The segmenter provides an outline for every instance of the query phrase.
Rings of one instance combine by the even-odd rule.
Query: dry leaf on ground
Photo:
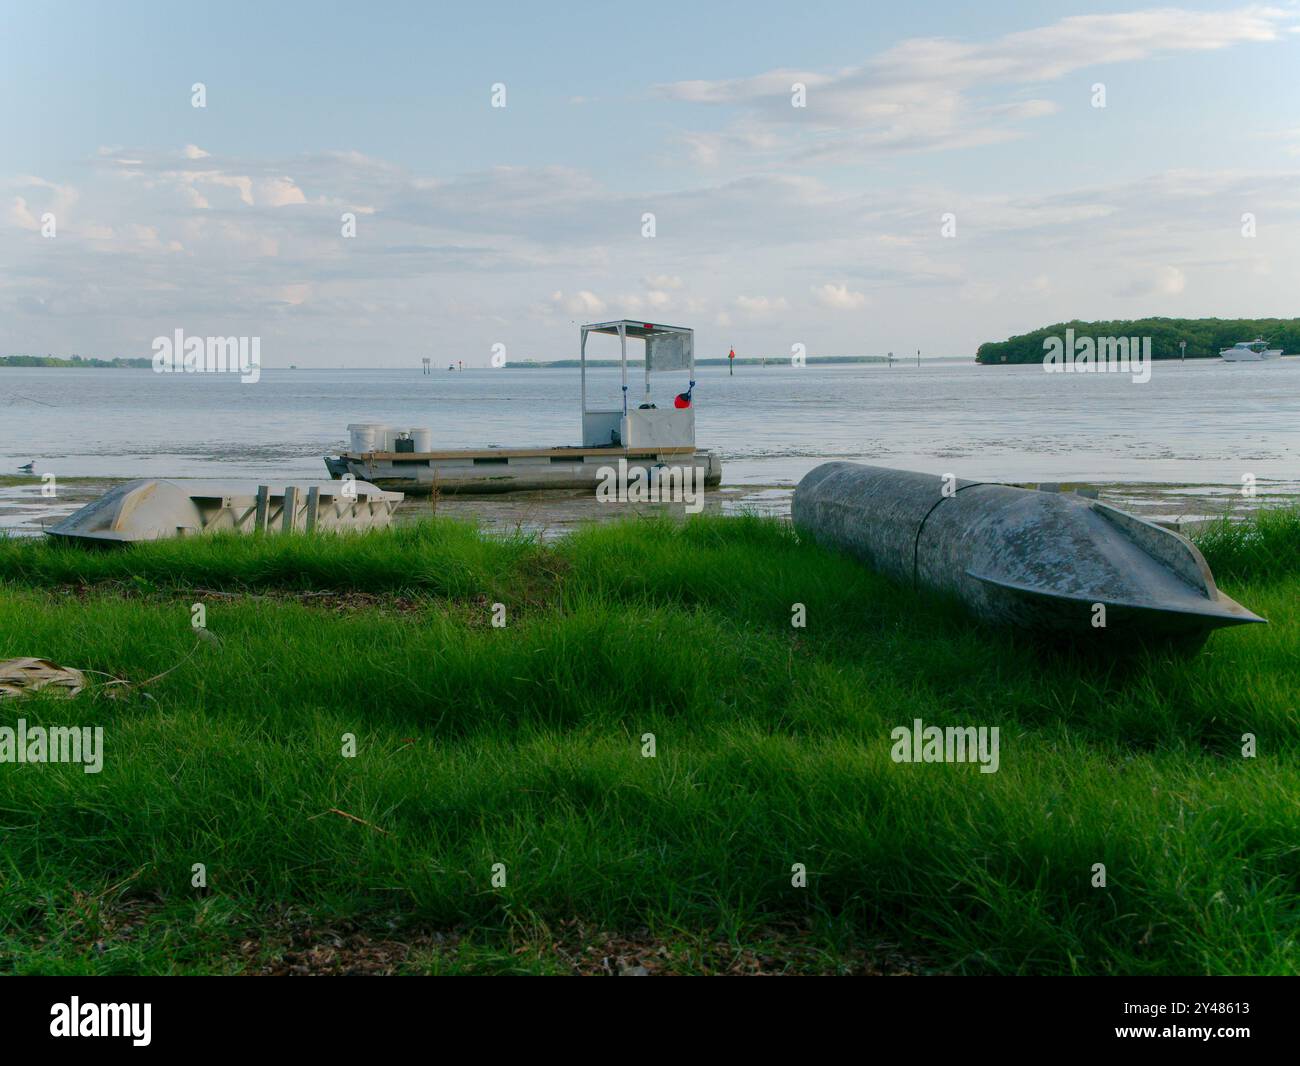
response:
[[[86,684],[86,678],[82,672],[73,668],[62,667],[48,660],[36,658],[20,658],[0,661],[0,699],[18,697],[49,688],[69,697],[75,696],[82,691]]]

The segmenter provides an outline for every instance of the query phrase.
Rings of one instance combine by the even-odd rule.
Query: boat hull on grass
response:
[[[843,550],[895,580],[955,597],[978,619],[1046,633],[1098,640],[1180,640],[1194,645],[1215,628],[1265,621],[1220,592],[1200,552],[1182,536],[1100,502],[1068,494],[1029,490],[837,461],[817,467],[798,484],[791,507],[795,526],[819,544]]]
[[[122,484],[45,531],[51,537],[88,542],[127,543],[215,533],[363,531],[387,526],[403,494],[385,491],[362,481],[311,480],[287,482],[178,479],[170,480],[138,480]]]
[[[547,490],[595,490],[611,469],[617,471],[621,460],[626,462],[629,474],[641,469],[650,471],[657,467],[694,468],[696,483],[705,487],[717,487],[721,477],[721,462],[717,453],[692,447],[651,449],[557,447],[534,449],[489,449],[434,452],[347,452],[324,460],[333,477],[353,476],[383,488],[414,495],[430,493],[476,495]]]

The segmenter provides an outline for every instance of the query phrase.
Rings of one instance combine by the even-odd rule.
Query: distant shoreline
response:
[[[117,357],[112,359],[84,358],[77,356],[67,358],[48,356],[0,356],[0,367],[45,368],[120,368],[147,369],[152,366],[152,360],[148,358],[127,358]]]
[[[978,347],[975,358],[980,365],[1007,365],[1043,363],[1045,342],[1064,336],[1069,329],[1079,339],[1117,338],[1133,343],[1149,338],[1152,360],[1217,359],[1221,350],[1257,337],[1267,339],[1271,346],[1290,352],[1300,351],[1300,318],[1231,319],[1206,318],[1200,319],[1149,317],[1087,322],[1077,320],[1057,323],[1000,341],[983,343]]]
[[[696,359],[695,366],[725,366],[729,363],[739,366],[764,366],[770,364],[789,364],[791,356],[738,358],[732,360],[725,357]],[[806,365],[823,364],[887,363],[889,359],[885,356],[806,356]],[[564,359],[553,361],[524,360],[511,362],[510,367],[518,369],[578,368],[582,362],[577,359]],[[618,367],[622,364],[616,359],[588,359],[585,364],[589,367]],[[628,359],[628,367],[644,366],[644,359]],[[904,360],[894,359],[898,363]]]
[[[0,358],[0,367],[30,368],[152,369],[152,359],[102,359],[11,356]],[[696,360],[696,367],[722,367],[730,363],[735,366],[757,367],[790,365],[791,356],[774,357],[708,358]],[[859,364],[886,365],[892,362],[887,356],[807,356],[805,362],[807,366],[848,365]],[[581,366],[579,359],[563,359],[552,361],[527,360],[511,361],[506,365],[511,369],[575,369]],[[421,368],[417,365],[381,365],[368,367],[327,366],[323,367],[263,366],[263,370],[411,370],[418,373]],[[622,364],[616,359],[588,359],[588,368],[617,368]],[[922,363],[962,361],[970,361],[970,356],[933,356],[923,358]],[[894,357],[892,363],[914,365],[917,360],[913,357]],[[644,367],[644,360],[628,360],[628,367]],[[491,367],[467,366],[466,370],[496,369]],[[435,364],[434,373],[440,372]]]

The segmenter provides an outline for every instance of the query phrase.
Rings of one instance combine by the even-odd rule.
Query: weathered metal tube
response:
[[[821,545],[843,550],[898,582],[955,597],[979,619],[1061,634],[1124,634],[1142,638],[1195,637],[1217,627],[1264,621],[1219,591],[1201,553],[1182,536],[1113,507],[1075,495],[1038,491],[844,462],[819,465],[798,483],[792,508],[795,527]]]

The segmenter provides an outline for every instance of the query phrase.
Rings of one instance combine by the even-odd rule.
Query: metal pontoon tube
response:
[[[1213,628],[1264,621],[1219,591],[1199,550],[1180,535],[1112,507],[1074,495],[1036,491],[843,462],[820,465],[803,478],[795,492],[791,515],[797,528],[822,545],[842,549],[895,580],[954,596],[980,619],[1058,633],[1158,637],[1201,636]],[[1104,605],[1105,627],[1098,627],[1096,605]]]

